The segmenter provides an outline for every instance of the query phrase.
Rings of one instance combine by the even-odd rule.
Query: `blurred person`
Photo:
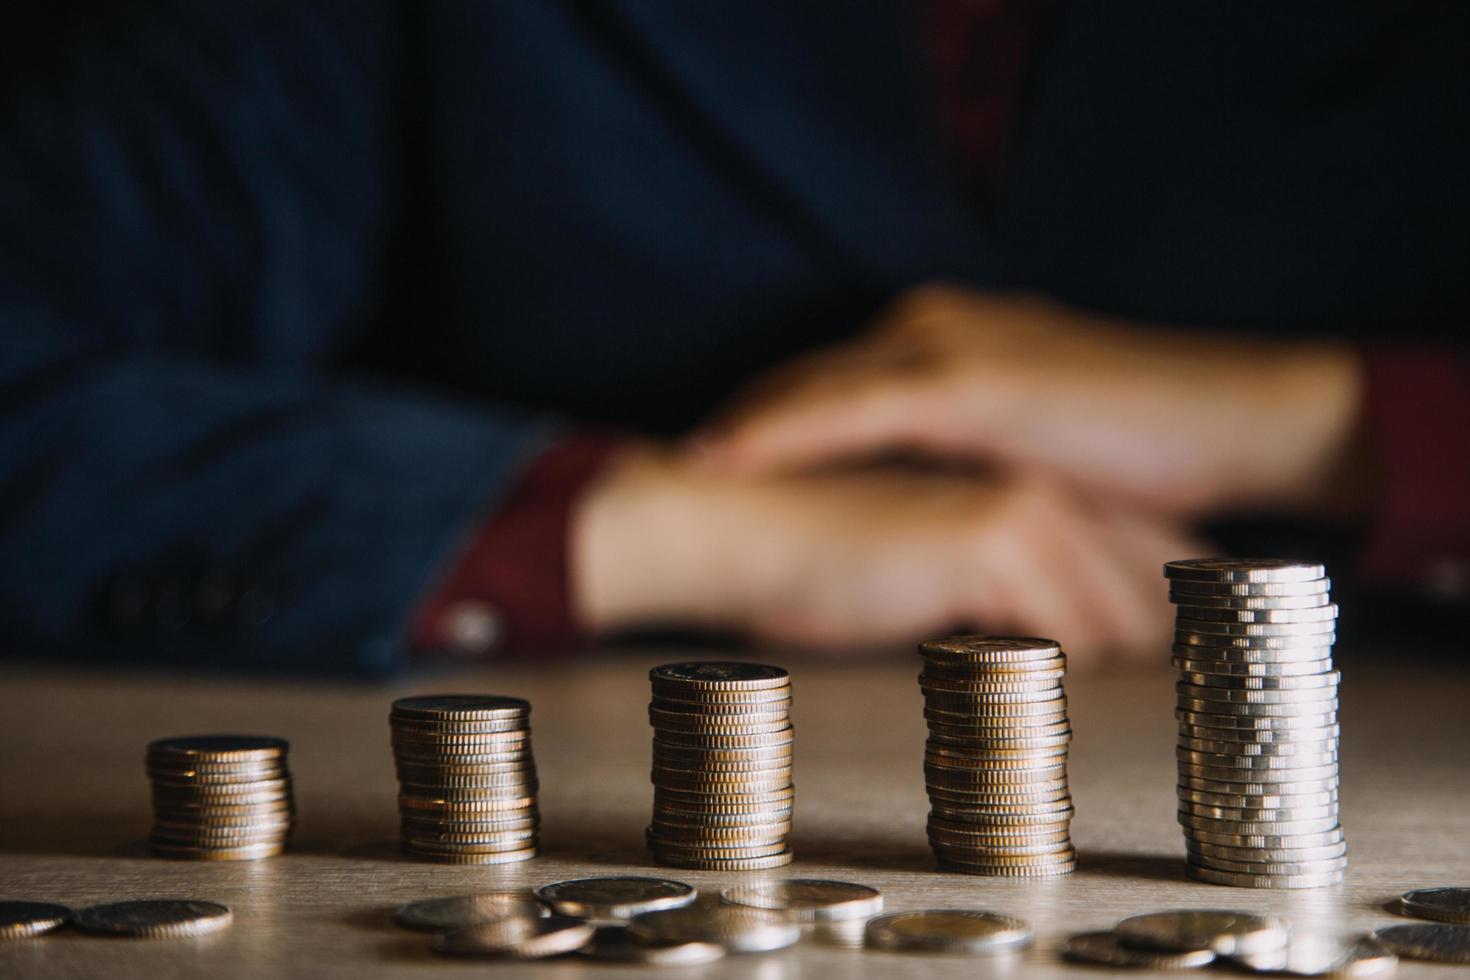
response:
[[[1193,531],[1201,519],[1237,511],[1329,516],[1369,532],[1364,569],[1400,581],[1465,564],[1470,383],[1446,336],[1469,312],[1465,14],[1458,6],[1151,4],[965,2],[741,5],[601,2],[443,3],[95,4],[48,12],[0,40],[0,606],[16,652],[299,669],[381,671],[433,652],[480,658],[650,625],[720,630],[839,649],[889,644],[960,625],[1055,635],[1076,653],[1157,656],[1168,630],[1159,563],[1206,550]]]

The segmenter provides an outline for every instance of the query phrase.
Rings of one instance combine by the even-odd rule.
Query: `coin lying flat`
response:
[[[1377,930],[1372,936],[1376,941],[1400,957],[1444,963],[1470,963],[1470,926],[1444,923],[1416,923],[1388,927]]]
[[[65,906],[49,903],[21,901],[0,901],[0,939],[24,938],[43,934],[59,928],[67,923],[72,915],[72,910]]]
[[[232,911],[226,906],[211,902],[188,900],[158,899],[119,902],[89,906],[74,913],[73,922],[82,931],[102,934],[143,938],[170,938],[200,935],[217,931],[229,926],[233,919]]]
[[[1399,897],[1399,911],[1404,915],[1450,923],[1470,925],[1470,887],[1437,887],[1411,890]]]
[[[536,959],[573,952],[591,940],[594,932],[593,927],[584,921],[560,916],[534,918],[512,918],[454,929],[438,933],[432,947],[435,952],[448,955],[522,959]]]
[[[536,895],[559,915],[595,919],[628,919],[642,913],[685,906],[695,902],[698,893],[692,886],[674,880],[646,877],[594,877],[552,883],[537,889]]]
[[[1365,937],[1345,937],[1311,934],[1293,934],[1288,944],[1277,950],[1231,957],[1231,963],[1255,972],[1298,977],[1318,977],[1323,976],[1356,977],[1380,976],[1393,972],[1398,964],[1397,956],[1372,939]]]
[[[709,943],[721,946],[731,953],[763,952],[784,948],[795,943],[800,938],[800,927],[779,913],[761,909],[721,906],[702,908],[691,906],[647,913],[635,917],[629,927],[629,936],[648,944]]]
[[[1068,938],[1062,948],[1062,957],[1075,962],[1125,968],[1163,970],[1183,970],[1206,966],[1215,960],[1216,954],[1211,949],[1200,949],[1178,952],[1142,949],[1124,945],[1112,931],[1100,931],[1074,935]]]
[[[1115,930],[1121,941],[1132,947],[1173,952],[1186,952],[1205,949],[1227,956],[1279,949],[1287,943],[1290,931],[1284,922],[1274,917],[1224,910],[1175,910],[1134,916],[1120,921]]]
[[[865,930],[866,945],[879,949],[924,952],[985,954],[1003,953],[1022,949],[1030,945],[1033,936],[1029,924],[1017,918],[979,910],[929,910],[883,915],[869,921]]]
[[[536,918],[549,916],[550,911],[526,891],[507,891],[428,899],[412,902],[399,907],[394,914],[394,922],[404,928],[425,931],[441,931],[494,922],[509,918]]]
[[[530,713],[530,704],[523,699],[496,695],[478,695],[450,694],[411,697],[398,699],[392,704],[391,713],[404,719],[431,722],[454,721],[477,721],[504,718],[523,718]]]
[[[784,912],[792,919],[805,922],[836,921],[867,918],[881,912],[884,900],[877,889],[858,884],[816,879],[785,879],[744,884],[725,889],[722,893],[722,900],[729,904]]]

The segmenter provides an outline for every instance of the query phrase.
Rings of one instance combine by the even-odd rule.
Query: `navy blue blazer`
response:
[[[414,599],[522,466],[563,425],[592,422],[667,434],[694,424],[756,370],[854,331],[895,292],[926,279],[1039,289],[1089,307],[1156,320],[1266,331],[1370,332],[1377,325],[1458,326],[1470,310],[1466,6],[1458,4],[1060,3],[1027,84],[1003,179],[982,209],[947,173],[915,11],[888,2],[715,4],[646,0],[178,2],[74,5],[13,27],[0,42],[0,609],[9,652],[378,673],[397,664]]]

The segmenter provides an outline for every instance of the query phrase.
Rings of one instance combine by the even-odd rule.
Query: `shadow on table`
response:
[[[1163,854],[1142,854],[1116,851],[1078,850],[1078,873],[1134,880],[1171,881],[1186,882],[1183,857]]]

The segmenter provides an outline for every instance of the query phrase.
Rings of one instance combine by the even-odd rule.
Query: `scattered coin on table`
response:
[[[1171,910],[1128,917],[1119,922],[1113,931],[1121,941],[1131,947],[1169,952],[1189,952],[1199,950],[1210,950],[1217,954],[1227,956],[1264,952],[1283,948],[1289,940],[1289,926],[1281,919],[1271,916],[1224,910]]]
[[[1301,977],[1335,976],[1340,977],[1365,977],[1387,975],[1397,969],[1398,956],[1368,936],[1340,936],[1293,932],[1286,946],[1262,953],[1234,955],[1229,959],[1233,965],[1252,972]]]
[[[950,909],[893,913],[868,920],[865,932],[866,945],[874,948],[895,951],[978,954],[997,954],[1021,950],[1030,945],[1033,937],[1030,925],[1019,919],[986,911]]]
[[[58,929],[67,923],[72,915],[71,909],[65,906],[49,903],[22,901],[0,901],[0,940],[34,937]]]
[[[1416,923],[1380,928],[1373,934],[1373,938],[1389,950],[1404,958],[1445,963],[1470,963],[1470,926],[1444,923]]]
[[[1470,926],[1470,887],[1435,887],[1411,890],[1399,897],[1398,909],[1402,914],[1413,917]]]
[[[1063,957],[1074,962],[1133,969],[1168,970],[1192,969],[1210,965],[1216,958],[1214,951],[1207,948],[1189,950],[1181,952],[1139,948],[1125,945],[1114,931],[1098,931],[1074,935],[1068,938],[1061,949]]]
[[[649,944],[668,944],[694,942],[718,944],[731,953],[750,953],[771,951],[793,945],[800,937],[800,927],[782,914],[765,910],[732,906],[696,907],[691,906],[642,914],[633,919],[629,928],[631,937]]]
[[[1337,609],[1330,601],[1330,583],[1321,564],[1273,559],[1201,559],[1166,563],[1164,572],[1177,613],[1172,663],[1178,672],[1176,709],[1179,821],[1186,837],[1187,874],[1198,881],[1242,887],[1311,888],[1341,883],[1347,864],[1347,850],[1338,819],[1338,674],[1331,659]]]
[[[703,964],[723,958],[726,954],[725,947],[716,943],[694,941],[665,943],[641,941],[631,933],[628,927],[619,925],[607,925],[597,928],[591,941],[577,950],[579,955],[598,960],[652,966],[686,966]]]
[[[931,640],[918,645],[925,665],[919,677],[929,732],[924,761],[925,783],[931,806],[927,827],[931,847],[941,867],[967,873],[998,876],[1044,876],[1068,873],[1076,868],[1076,854],[1069,837],[1073,809],[1065,773],[1071,735],[1064,690],[1065,656],[1055,640],[965,635]]]
[[[498,958],[535,959],[559,955],[576,951],[592,939],[594,929],[587,921],[552,915],[538,918],[525,917],[511,918],[444,931],[436,934],[431,947],[435,952],[448,955]]]
[[[423,931],[440,931],[494,922],[509,918],[536,918],[550,916],[550,910],[527,891],[504,891],[419,900],[399,907],[394,914],[394,922],[404,928]]]
[[[294,823],[294,805],[287,761],[288,743],[280,738],[238,735],[209,735],[160,739],[148,745],[145,764],[152,791],[154,818],[148,845],[154,854],[169,857],[224,861],[257,859],[281,853],[286,848]]]
[[[538,781],[530,744],[529,703],[521,699],[496,695],[452,694],[405,698],[394,701],[389,716],[394,757],[399,782],[400,840],[404,853],[421,860],[457,864],[507,864],[534,858],[539,840]]]
[[[140,938],[173,938],[203,935],[226,928],[233,920],[232,911],[224,905],[205,901],[173,899],[127,901],[89,906],[76,912],[71,920],[77,928],[92,933]]]
[[[613,876],[576,879],[552,883],[537,889],[536,896],[558,914],[589,919],[629,919],[642,913],[681,907],[693,903],[698,895],[696,889],[685,883],[662,878]]]
[[[746,883],[727,888],[722,893],[722,900],[729,904],[783,912],[794,922],[829,922],[868,918],[882,911],[884,898],[877,889],[865,885],[817,879],[780,879]]]
[[[652,821],[645,834],[650,851],[661,864],[693,869],[741,871],[769,869],[789,864],[793,858],[787,843],[793,810],[792,768],[794,733],[790,722],[791,688],[788,673],[780,667],[738,662],[697,662],[659,666],[650,671],[652,695],[648,716],[654,729],[651,778],[655,788]]]

